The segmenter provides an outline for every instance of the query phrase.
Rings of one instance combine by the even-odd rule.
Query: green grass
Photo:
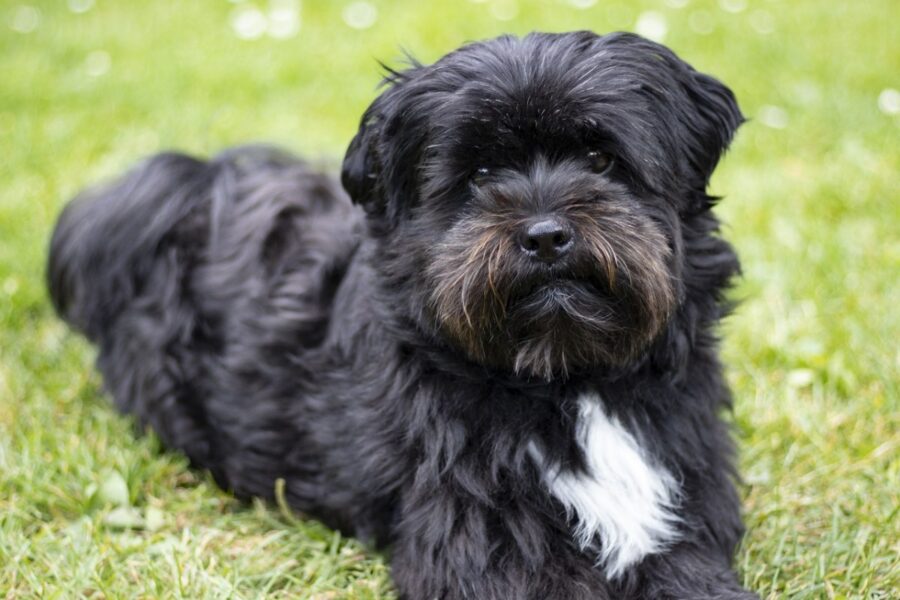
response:
[[[728,196],[719,210],[744,262],[744,276],[735,293],[744,303],[724,327],[726,361],[736,394],[735,429],[740,442],[748,536],[737,561],[745,582],[766,598],[894,598],[900,596],[900,308],[900,115],[878,107],[882,90],[900,87],[900,46],[896,33],[900,10],[895,0],[838,3],[750,0],[642,2],[603,2],[582,11],[561,0],[464,2],[377,1],[378,19],[370,29],[353,30],[342,21],[343,2],[302,2],[300,30],[289,39],[238,40],[229,23],[239,4],[223,0],[134,2],[102,0],[80,15],[61,1],[32,2],[36,14],[13,0],[0,2],[0,594],[10,598],[198,598],[215,597],[390,598],[392,594],[384,558],[314,523],[298,521],[276,507],[242,506],[148,436],[135,440],[130,423],[110,410],[91,367],[92,350],[53,318],[41,278],[52,221],[66,199],[85,184],[113,175],[142,155],[173,146],[204,154],[248,139],[275,141],[334,166],[379,81],[375,59],[393,60],[403,45],[428,62],[467,40],[528,30],[631,29],[645,11],[656,11],[669,27],[665,42],[696,66],[731,84],[750,120],[714,178],[714,192]]]

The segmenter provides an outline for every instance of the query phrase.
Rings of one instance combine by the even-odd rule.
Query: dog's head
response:
[[[682,233],[686,220],[709,210],[711,198],[705,194],[709,177],[742,118],[731,92],[715,79],[697,72],[664,47],[633,35],[578,32],[500,38],[465,46],[429,66],[414,64],[406,71],[389,73],[386,89],[368,109],[345,158],[342,180],[353,200],[365,208],[379,248],[379,265],[386,284],[398,292],[398,306],[416,325],[482,364],[546,378],[600,366],[622,366],[637,357],[659,335],[684,293],[681,275],[685,260]]]

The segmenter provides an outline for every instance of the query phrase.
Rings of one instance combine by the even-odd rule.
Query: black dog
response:
[[[717,414],[731,402],[717,354],[715,325],[728,309],[722,295],[739,266],[735,253],[719,236],[706,183],[742,118],[732,93],[719,82],[690,68],[666,48],[632,35],[579,33],[505,37],[465,46],[430,65],[389,73],[384,91],[367,111],[342,167],[343,192],[332,178],[276,151],[243,147],[206,162],[175,153],[156,156],[111,186],[85,194],[64,211],[54,234],[49,263],[49,285],[58,312],[99,346],[99,367],[117,404],[238,495],[271,497],[280,477],[290,505],[344,531],[392,547],[393,574],[401,597],[411,599],[754,599],[739,584],[729,564],[742,533],[729,430]]]

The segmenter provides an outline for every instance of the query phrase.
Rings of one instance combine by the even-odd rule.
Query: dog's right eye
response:
[[[480,167],[475,170],[472,175],[472,182],[476,185],[481,185],[486,182],[491,173],[490,169],[486,167]]]
[[[605,174],[612,168],[614,160],[612,155],[608,153],[600,151],[591,151],[587,153],[587,157],[592,170],[598,174]]]

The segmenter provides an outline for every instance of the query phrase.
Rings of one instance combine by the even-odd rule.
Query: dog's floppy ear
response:
[[[377,192],[379,167],[378,152],[376,147],[381,124],[376,117],[371,114],[376,105],[372,105],[362,117],[359,129],[349,145],[342,165],[341,180],[343,186],[354,202],[361,205],[369,212],[377,212],[383,209],[383,202],[379,203],[378,198],[382,195]]]
[[[692,151],[689,158],[693,167],[701,179],[698,183],[705,188],[721,156],[730,143],[737,129],[744,120],[732,91],[715,78],[697,71],[683,63],[685,68],[686,91],[696,111],[694,117],[688,119],[687,126],[693,137]]]
[[[730,89],[713,77],[697,71],[665,46],[640,38],[641,42],[634,42],[635,36],[630,36],[629,42],[641,45],[641,50],[654,59],[645,64],[652,65],[667,64],[668,69],[651,68],[648,78],[658,84],[662,90],[669,90],[662,103],[664,123],[678,124],[672,131],[676,145],[668,150],[682,156],[682,174],[689,188],[687,203],[682,209],[688,212],[699,212],[711,206],[715,199],[705,195],[711,175],[738,128],[744,120],[734,96]]]
[[[620,67],[629,74],[623,80],[617,101],[630,106],[644,127],[634,129],[633,134],[644,138],[642,153],[659,152],[659,165],[669,161],[675,170],[672,174],[685,183],[690,206],[681,207],[690,212],[709,206],[710,198],[706,197],[705,191],[712,173],[743,119],[733,93],[715,78],[696,71],[667,47],[634,34],[619,32],[600,37],[592,51],[604,60],[603,66],[612,77]]]
[[[358,132],[349,145],[342,167],[342,184],[355,203],[361,205],[369,215],[386,216],[389,223],[396,223],[404,205],[414,200],[417,170],[421,161],[421,149],[425,138],[427,117],[434,108],[435,97],[428,101],[429,92],[433,91],[420,75],[427,69],[408,56],[411,67],[403,72],[385,67],[388,73],[383,82],[387,87],[376,99],[363,115]]]

